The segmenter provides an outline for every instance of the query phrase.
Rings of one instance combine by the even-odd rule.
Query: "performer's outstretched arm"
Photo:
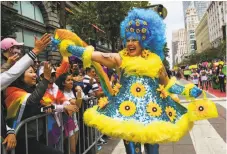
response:
[[[96,51],[92,53],[92,59],[91,57],[92,61],[94,61],[100,63],[100,64],[105,66],[109,68],[115,68],[120,66],[121,64],[121,59],[119,54],[117,53],[104,53],[97,51]]]
[[[161,84],[165,86],[165,90],[170,93],[176,94],[180,94],[188,97],[192,97],[196,98],[201,95],[202,92],[203,91],[193,84],[186,84],[185,86],[181,85],[180,84],[176,82],[176,78],[173,78],[169,79],[166,71],[164,66],[163,66],[159,73],[159,79]]]

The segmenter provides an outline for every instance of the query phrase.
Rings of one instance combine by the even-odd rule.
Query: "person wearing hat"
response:
[[[141,154],[141,144],[144,144],[146,154],[159,154],[159,144],[166,142],[175,142],[181,139],[193,127],[193,121],[213,117],[217,117],[217,110],[214,104],[214,108],[207,108],[205,101],[200,104],[200,108],[196,108],[196,103],[191,104],[192,108],[186,108],[174,99],[170,94],[179,94],[184,95],[190,98],[196,98],[203,92],[193,84],[188,84],[183,86],[176,82],[175,78],[169,79],[163,64],[164,54],[163,49],[166,42],[165,35],[165,25],[162,19],[158,13],[150,9],[132,8],[121,24],[121,35],[125,48],[117,53],[104,53],[96,51],[90,46],[84,45],[77,35],[69,31],[60,29],[55,32],[55,36],[51,43],[59,47],[61,53],[67,52],[82,59],[85,67],[94,66],[97,74],[100,78],[103,90],[107,97],[100,98],[98,105],[86,110],[84,114],[84,121],[86,125],[96,128],[102,133],[112,137],[123,138],[127,154]],[[101,65],[120,70],[120,84],[112,88],[107,76],[102,69]],[[211,111],[215,111],[215,115],[210,115]],[[196,110],[196,114],[190,114]],[[190,115],[197,115],[193,117]]]
[[[21,47],[22,47],[24,43],[18,43],[15,39],[11,38],[6,38],[1,41],[2,57],[2,63],[4,63],[1,67],[1,72],[5,72],[4,71],[9,69],[19,58],[21,55]]]
[[[33,49],[23,56],[20,60],[15,63],[11,63],[9,67],[12,67],[7,71],[1,74],[0,79],[1,77],[1,90],[4,89],[20,76],[29,66],[33,65],[34,61],[39,53],[41,53],[50,43],[50,34],[45,33],[40,39],[37,39],[35,36],[35,45]],[[20,50],[18,49],[11,49],[14,48],[14,45],[12,47],[12,44],[22,45],[20,44],[22,43],[16,43],[14,39],[4,39],[0,42],[1,48],[3,51],[3,55],[7,58],[14,56],[13,60],[17,60],[19,58],[18,55],[20,52]],[[13,53],[17,53],[15,54],[13,56]],[[14,64],[14,66],[13,68],[12,65],[13,64]]]

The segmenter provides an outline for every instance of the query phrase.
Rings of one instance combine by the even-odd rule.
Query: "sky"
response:
[[[179,29],[184,28],[184,23],[183,10],[183,6],[182,1],[153,1],[149,2],[153,5],[154,4],[161,4],[166,8],[168,12],[167,16],[164,20],[164,21],[166,25],[166,31],[167,43],[168,47],[170,50],[169,55],[171,56],[168,59],[169,63],[170,61],[170,66],[172,69],[172,31]]]

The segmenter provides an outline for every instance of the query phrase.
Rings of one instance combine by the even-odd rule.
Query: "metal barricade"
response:
[[[77,119],[79,127],[79,131],[76,154],[96,154],[97,150],[97,144],[98,140],[102,137],[101,133],[96,130],[96,129],[89,127],[86,126],[83,121],[83,114],[86,109],[91,107],[97,104],[97,98],[93,97],[90,97],[83,101],[80,111],[80,112],[77,113]],[[28,154],[28,145],[29,147],[28,138],[27,127],[29,122],[36,121],[36,140],[39,141],[39,136],[38,127],[39,127],[38,123],[39,119],[41,119],[45,120],[45,134],[46,144],[48,147],[48,115],[51,115],[49,114],[43,114],[35,116],[34,116],[21,121],[15,130],[16,136],[23,126],[25,131],[25,136],[26,154]],[[60,144],[60,149],[65,154],[70,154],[70,140],[69,136],[67,139],[68,141],[68,145],[65,152],[64,149],[64,141],[63,126],[61,126]],[[15,154],[15,149],[14,149],[10,152],[9,150],[7,153],[5,146],[3,146],[3,154]],[[59,147],[54,147],[59,149],[59,148]]]

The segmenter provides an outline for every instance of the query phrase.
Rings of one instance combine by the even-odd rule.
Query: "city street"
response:
[[[219,116],[218,118],[205,120],[201,121],[195,122],[193,129],[183,138],[178,142],[176,143],[161,144],[160,147],[160,154],[216,154],[226,154],[227,150],[226,137],[226,98],[219,98],[215,96],[212,94],[207,93],[207,97],[215,102],[218,110]],[[119,139],[110,139],[107,144],[102,146],[102,149],[97,153],[100,154],[125,154],[125,151],[123,141]],[[188,104],[183,97],[180,96],[183,105],[187,107]],[[183,80],[179,81],[183,84],[187,83],[188,81]],[[142,150],[144,154],[144,149],[142,145]]]

